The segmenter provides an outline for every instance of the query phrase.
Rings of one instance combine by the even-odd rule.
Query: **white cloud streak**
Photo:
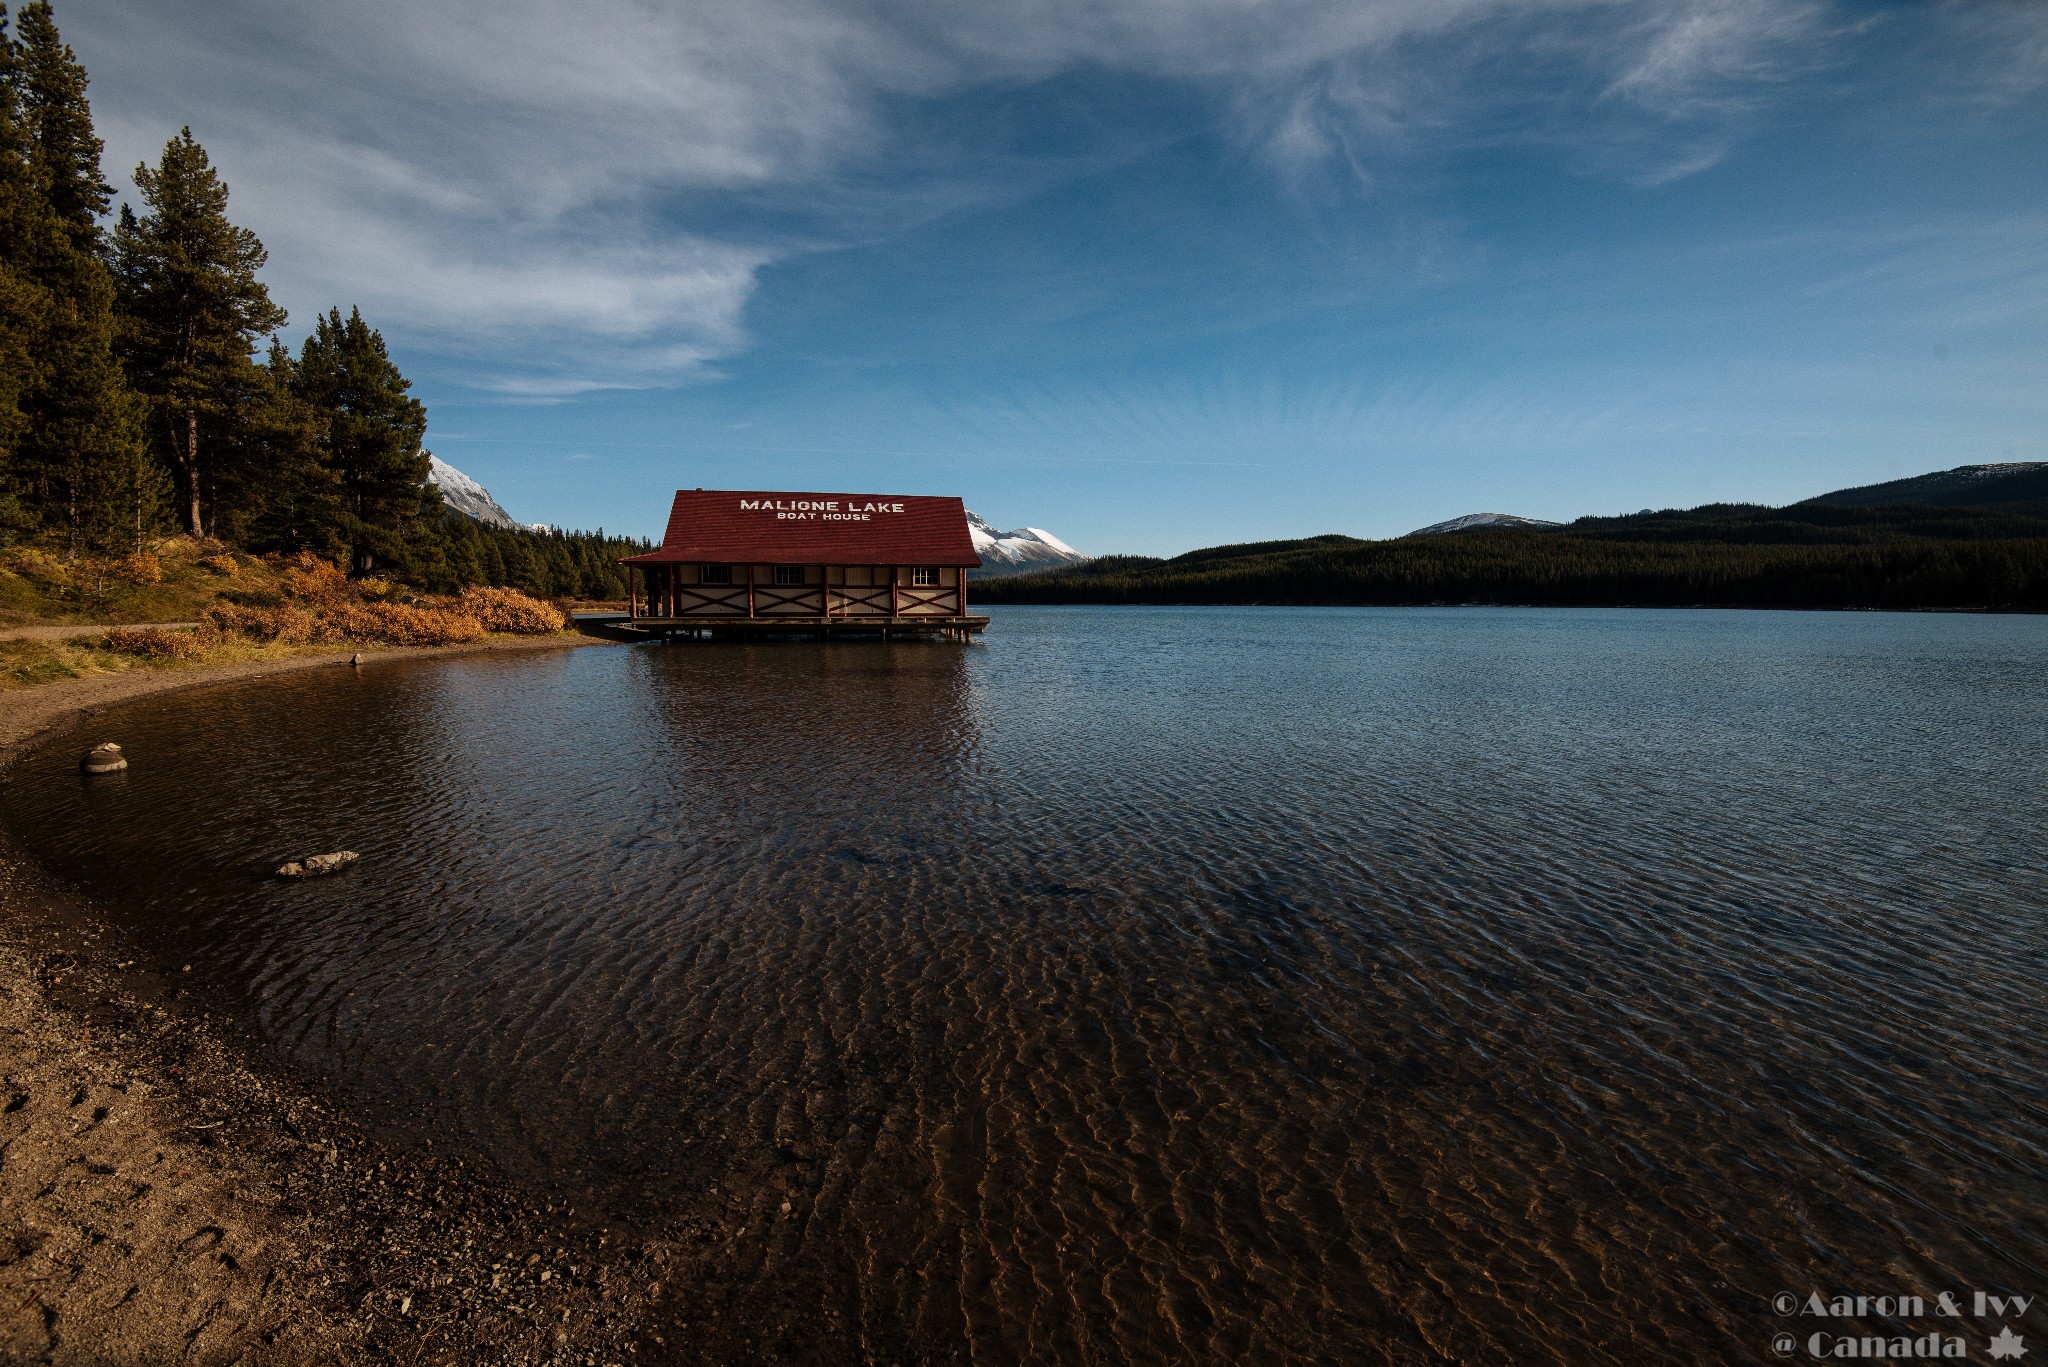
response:
[[[211,0],[201,7],[148,0],[74,0],[58,16],[88,65],[117,180],[188,122],[230,180],[236,214],[271,246],[274,289],[301,321],[328,304],[359,304],[383,327],[466,362],[483,385],[528,395],[684,381],[746,346],[744,313],[761,267],[810,243],[732,212],[710,219],[678,211],[711,196],[829,197],[860,177],[923,216],[1002,188],[962,178],[940,189],[880,173],[918,161],[895,114],[909,104],[1095,69],[1184,84],[1211,98],[1220,125],[1282,168],[1338,165],[1358,176],[1451,139],[1514,136],[1517,120],[1551,138],[1613,120],[1682,130],[1642,159],[1652,177],[1708,165],[1725,141],[1724,124],[1820,32],[1818,0],[875,0],[748,0],[420,3],[412,0]]]

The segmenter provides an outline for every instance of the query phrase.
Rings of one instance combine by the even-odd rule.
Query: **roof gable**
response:
[[[625,560],[631,564],[690,562],[979,566],[961,499],[955,497],[712,490],[678,490],[660,549]]]

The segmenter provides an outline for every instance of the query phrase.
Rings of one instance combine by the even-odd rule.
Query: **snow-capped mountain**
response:
[[[1500,513],[1474,513],[1427,526],[1407,534],[1412,536],[1444,534],[1475,529],[1538,529],[1558,527],[1560,523]]]
[[[1004,576],[1085,561],[1089,558],[1043,529],[1028,527],[1009,532],[999,531],[970,510],[966,516],[975,551],[982,558],[983,566],[977,573],[983,577]]]
[[[480,523],[509,528],[523,527],[492,496],[484,486],[438,457],[430,455],[430,471],[427,481],[439,487],[446,505]]]

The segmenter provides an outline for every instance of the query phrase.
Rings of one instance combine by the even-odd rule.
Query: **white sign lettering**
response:
[[[877,514],[903,514],[906,506],[901,502],[842,499],[740,499],[739,506],[742,511],[773,512],[778,520],[871,521]]]

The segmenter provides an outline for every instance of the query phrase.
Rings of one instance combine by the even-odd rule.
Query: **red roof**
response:
[[[661,548],[622,561],[634,565],[699,562],[720,563],[979,566],[962,501],[956,497],[701,490],[677,491]]]

